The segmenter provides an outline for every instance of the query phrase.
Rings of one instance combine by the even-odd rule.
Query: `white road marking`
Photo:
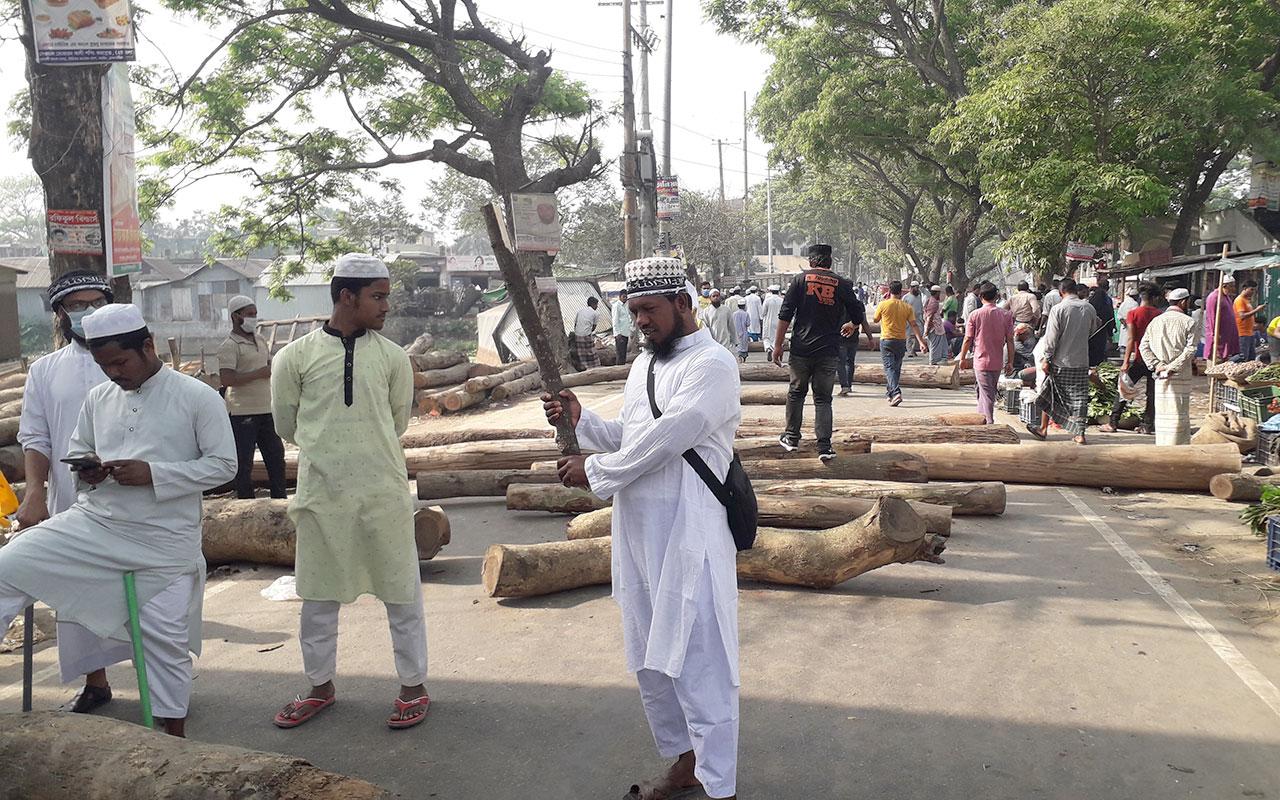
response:
[[[1131,567],[1215,653],[1273,712],[1280,716],[1280,691],[1227,637],[1222,634],[1163,578],[1102,519],[1070,489],[1060,488],[1060,492],[1080,514]]]
[[[32,682],[33,686],[41,685],[60,674],[60,667],[56,663],[33,673]],[[207,586],[204,596],[205,601],[231,588],[238,581],[228,578]],[[22,691],[22,683],[20,681],[5,687],[0,687],[0,701],[20,696]]]

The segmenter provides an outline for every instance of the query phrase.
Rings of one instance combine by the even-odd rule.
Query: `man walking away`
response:
[[[1257,283],[1251,280],[1245,282],[1233,305],[1239,335],[1240,353],[1243,361],[1251,361],[1255,359],[1257,350],[1256,332],[1256,314],[1265,309],[1265,302],[1254,305],[1254,301],[1257,289]]]
[[[299,639],[304,670],[312,688],[305,697],[299,695],[273,717],[276,727],[295,728],[334,703],[340,605],[371,593],[385,604],[400,688],[386,725],[397,730],[422,723],[431,702],[424,685],[427,673],[427,639],[413,520],[414,509],[399,438],[407,428],[413,394],[413,372],[406,351],[379,334],[389,310],[390,276],[384,261],[367,254],[346,254],[339,259],[329,286],[334,309],[327,324],[286,346],[277,357],[272,376],[273,406],[279,432],[299,447],[299,481],[288,513],[296,528],[296,585],[302,601]]]
[[[920,323],[922,328],[924,323],[924,301],[918,281],[911,281],[910,289],[902,298],[905,303],[910,306],[915,316],[915,320]],[[909,347],[909,355],[913,358],[918,352],[927,351],[927,347],[919,341],[911,340]]]
[[[1014,358],[1014,317],[1011,312],[996,305],[999,292],[995,285],[988,283],[981,288],[983,307],[971,315],[959,358],[962,365],[971,350],[974,354],[974,367],[978,390],[978,410],[983,416],[987,424],[994,424],[994,410],[999,378],[1001,374],[1012,375]]]
[[[733,298],[738,301],[738,306],[733,313],[733,322],[736,341],[736,353],[740,361],[745,362],[748,356],[751,339],[749,331],[749,313],[746,309],[744,301]]]
[[[286,498],[284,444],[276,432],[271,411],[270,354],[266,341],[256,334],[257,310],[253,300],[244,296],[235,296],[229,302],[228,308],[232,327],[230,334],[218,350],[219,374],[222,385],[226,388],[225,400],[236,442],[238,465],[234,488],[238,499],[251,499],[255,497],[252,475],[255,448],[261,451],[269,479],[270,497],[278,499]]]
[[[940,301],[941,289],[938,285],[933,285],[930,289],[930,297],[925,301],[924,310],[924,330],[929,346],[930,365],[936,365],[944,363],[948,356],[948,343],[941,313],[941,305]]]
[[[1078,295],[1076,282],[1070,278],[1063,278],[1060,285],[1063,298],[1050,313],[1045,336],[1040,345],[1044,354],[1038,368],[1048,376],[1035,405],[1042,416],[1039,425],[1027,424],[1027,430],[1038,439],[1045,440],[1050,419],[1067,430],[1077,444],[1085,445],[1085,430],[1087,423],[1090,386],[1089,379],[1089,337],[1100,325],[1093,307]]]
[[[701,309],[698,313],[698,321],[700,325],[708,330],[714,340],[732,353],[737,354],[737,341],[733,326],[732,317],[734,309],[725,302],[723,294],[717,288],[710,291],[709,304]]]
[[[1116,331],[1115,314],[1115,303],[1108,293],[1109,284],[1106,278],[1098,278],[1096,286],[1089,296],[1089,303],[1093,308],[1100,324],[1089,339],[1089,367],[1095,368],[1106,360]]]
[[[1025,324],[1030,326],[1034,329],[1039,327],[1041,312],[1041,302],[1030,289],[1029,285],[1025,280],[1017,285],[1017,293],[1008,302],[1008,310],[1012,313],[1015,324]]]
[[[1147,287],[1140,306],[1130,311],[1124,323],[1129,335],[1123,356],[1119,389],[1110,417],[1109,423],[1098,428],[1103,432],[1117,432],[1119,424],[1140,379],[1146,381],[1146,403],[1140,433],[1152,433],[1155,428],[1155,384],[1153,374],[1140,354],[1140,344],[1150,323],[1162,314],[1156,306],[1161,294],[1156,287]]]
[[[906,353],[908,328],[923,350],[927,348],[919,329],[913,309],[901,299],[902,285],[900,281],[893,281],[889,286],[889,297],[877,306],[873,320],[881,325],[880,347],[886,382],[886,391],[890,406],[899,406],[902,400],[900,381],[903,359]]]
[[[745,299],[745,309],[748,315],[748,330],[751,341],[756,342],[761,341],[762,337],[763,309],[763,301],[758,286],[753,285],[748,288],[748,293]]]
[[[611,309],[611,320],[615,339],[616,355],[616,363],[621,366],[627,363],[630,341],[634,327],[634,321],[627,307],[627,294],[624,288],[619,294]]]
[[[153,715],[169,735],[184,737],[192,684],[192,652],[200,653],[205,564],[201,552],[202,492],[229,482],[235,473],[235,444],[222,398],[205,383],[166,367],[156,355],[154,339],[136,305],[114,304],[99,308],[82,319],[84,337],[98,365],[110,380],[89,390],[68,447],[67,458],[79,461],[79,497],[72,507],[25,532],[0,549],[0,630],[22,609],[38,599],[97,636],[128,645],[130,638],[123,574],[134,573]]]
[[[613,501],[613,597],[620,605],[627,670],[636,674],[644,711],[660,755],[676,761],[661,777],[633,785],[627,800],[684,796],[683,789],[700,788],[710,798],[736,798],[739,687],[736,552],[724,508],[682,455],[692,448],[716,476],[726,475],[732,458],[734,434],[740,420],[738,366],[732,355],[695,325],[680,260],[648,257],[625,265],[631,309],[648,342],[627,380],[620,418],[608,421],[582,406],[572,392],[543,396],[547,419],[553,424],[566,414],[574,424],[582,447],[599,454],[562,457],[558,466],[560,481]]]
[[[113,296],[109,281],[101,275],[83,270],[62,275],[49,286],[48,297],[67,345],[33,362],[28,372],[17,439],[23,453],[27,488],[16,516],[20,529],[31,528],[67,510],[77,501],[76,476],[63,461],[89,390],[109,380],[86,345],[83,322],[87,315],[111,302]],[[84,676],[84,687],[62,709],[77,713],[89,713],[113,698],[105,667],[131,658],[132,652],[128,644],[102,639],[70,620],[58,619],[56,625],[58,660],[64,684]]]
[[[773,350],[775,335],[778,325],[778,315],[782,305],[781,288],[778,284],[768,286],[768,294],[762,301],[762,336],[766,349],[766,357],[768,361],[773,361]]]
[[[1198,335],[1193,322],[1187,312],[1190,304],[1190,294],[1185,288],[1173,289],[1168,295],[1169,308],[1150,322],[1140,344],[1141,356],[1155,377],[1155,428],[1157,445],[1183,445],[1190,443],[1190,398],[1194,380],[1193,374],[1194,356]]]
[[[836,377],[840,336],[853,336],[856,327],[866,324],[864,307],[854,294],[852,283],[832,272],[832,248],[824,243],[809,246],[810,267],[793,280],[783,300],[774,341],[773,362],[780,366],[786,333],[794,322],[789,363],[791,378],[786,409],[786,428],[779,440],[784,450],[793,451],[799,445],[806,394],[812,389],[815,409],[815,432],[820,458],[825,461],[834,459],[836,454],[831,444],[832,426],[832,392]]]
[[[575,315],[574,324],[575,350],[579,366],[583,370],[600,366],[595,347],[595,333],[599,323],[598,298],[592,296],[587,299],[587,306],[578,310]]]

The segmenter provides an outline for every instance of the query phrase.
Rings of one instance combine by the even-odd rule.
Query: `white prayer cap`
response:
[[[229,313],[235,313],[247,307],[256,305],[255,301],[251,298],[242,295],[238,295],[231,298],[228,304],[228,309]]]
[[[669,257],[648,257],[627,262],[624,268],[626,287],[629,298],[633,298],[661,294],[675,294],[685,287],[686,277],[684,265],[681,259]]]
[[[1228,274],[1223,277],[1221,282],[1224,284],[1234,284],[1236,281],[1233,274]]]
[[[939,285],[935,284],[930,287],[930,292],[939,292],[941,291],[941,287]]]
[[[146,323],[139,308],[132,304],[108,304],[91,312],[84,318],[82,323],[86,340],[101,339],[134,332],[146,328]]]
[[[752,293],[760,291],[758,286],[753,284],[749,287],[748,291]]]
[[[334,272],[334,278],[381,279],[389,279],[390,275],[386,263],[373,255],[354,253],[342,255],[338,260]]]
[[[1166,299],[1171,302],[1176,302],[1188,298],[1190,295],[1189,291],[1185,288],[1176,288],[1167,293]]]
[[[778,292],[781,290],[781,286],[778,284],[772,284],[768,286],[768,291],[773,292]]]
[[[711,288],[709,294],[712,295],[723,295],[722,291],[717,288]]]
[[[921,285],[919,281],[912,281],[910,284],[911,287],[918,287]]]
[[[1141,293],[1139,288],[1137,286],[1133,286],[1127,291],[1127,295],[1131,297],[1140,297]]]

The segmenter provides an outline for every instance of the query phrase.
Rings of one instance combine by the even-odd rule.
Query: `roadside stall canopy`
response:
[[[1263,254],[1176,265],[1148,270],[1142,274],[1147,280],[1156,280],[1206,271],[1224,271],[1229,272],[1267,270],[1280,267],[1280,255],[1272,254]]]

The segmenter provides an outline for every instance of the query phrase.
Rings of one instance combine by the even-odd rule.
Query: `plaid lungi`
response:
[[[1039,412],[1047,413],[1052,420],[1074,436],[1083,436],[1087,423],[1089,399],[1090,395],[1089,368],[1085,367],[1071,368],[1055,366],[1051,364],[1044,388],[1037,399],[1036,405]]]
[[[594,336],[581,336],[579,335],[575,337],[574,345],[579,364],[583,370],[601,366],[596,351]]]

